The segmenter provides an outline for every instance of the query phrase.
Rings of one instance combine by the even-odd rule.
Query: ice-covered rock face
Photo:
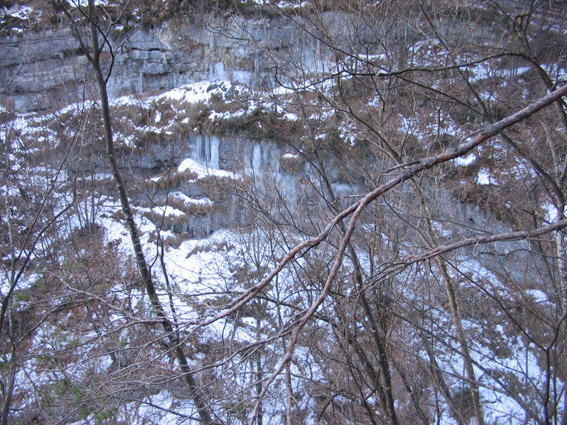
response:
[[[186,84],[206,80],[227,80],[250,85],[271,83],[273,77],[273,64],[269,63],[269,55],[262,54],[263,47],[301,51],[305,58],[314,60],[318,55],[308,49],[297,35],[298,29],[289,22],[278,18],[248,19],[238,18],[228,21],[222,21],[209,15],[201,19],[177,18],[163,24],[161,28],[150,30],[140,28],[123,39],[116,37],[113,41],[116,55],[109,86],[109,93],[112,99],[126,94],[140,94],[171,89]],[[40,110],[54,107],[54,103],[62,104],[83,98],[85,94],[85,82],[92,84],[89,73],[87,60],[69,29],[0,39],[0,69],[0,85],[9,89],[3,94],[6,101],[11,101],[18,111]],[[87,97],[95,96],[94,88],[89,89],[87,83]]]
[[[248,19],[240,17],[223,20],[206,15],[198,19],[177,17],[152,30],[139,29],[122,39],[113,39],[117,54],[108,88],[111,100],[134,94],[145,95],[167,92],[178,102],[195,95],[195,104],[209,98],[208,94],[223,95],[214,91],[212,81],[218,86],[225,82],[262,87],[273,79],[273,64],[266,50],[277,49],[279,58],[293,57],[304,71],[314,69],[329,55],[317,40],[309,41],[291,21],[276,17]],[[158,143],[138,152],[135,163],[129,153],[123,161],[125,165],[144,176],[153,176],[167,167],[177,166],[189,158],[209,170],[225,170],[260,179],[273,179],[269,185],[280,190],[281,197],[296,199],[306,191],[297,176],[310,177],[308,167],[272,140],[255,140],[244,130],[238,135],[199,133],[189,128],[179,129],[185,118],[181,112],[169,123],[165,114],[156,113],[153,124],[138,128],[140,133],[153,133]],[[97,96],[86,58],[68,28],[56,31],[0,39],[0,87],[8,86],[1,102],[11,102],[15,111],[54,110],[69,102]],[[338,196],[358,194],[357,182],[349,181],[340,175],[339,168],[330,164],[327,173]],[[208,229],[231,226],[226,218],[234,215],[235,206],[230,198],[222,201],[231,206],[220,213],[214,208],[216,220]],[[183,188],[188,196],[205,196],[204,190],[193,182],[186,182]],[[324,18],[340,32],[345,30],[339,15],[327,14]],[[167,132],[175,148],[165,154],[160,146],[163,134]],[[212,111],[208,118],[214,121],[225,114],[222,109],[218,112]],[[196,84],[191,91],[182,87],[192,83]],[[131,134],[122,134],[124,140],[131,138]],[[480,173],[478,183],[484,181]],[[297,118],[284,116],[291,121]],[[481,224],[481,217],[474,221]]]

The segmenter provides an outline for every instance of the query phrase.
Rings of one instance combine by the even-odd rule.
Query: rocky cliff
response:
[[[115,61],[108,84],[114,149],[141,241],[129,240],[115,177],[109,171],[98,95],[84,51],[67,27],[0,39],[1,98],[0,103],[0,255],[2,307],[0,314],[0,415],[17,423],[189,423],[199,413],[190,397],[202,389],[212,413],[224,423],[424,423],[565,423],[565,324],[567,272],[565,202],[567,198],[567,118],[564,104],[552,104],[546,94],[563,85],[567,75],[564,24],[567,8],[554,2],[512,2],[436,1],[254,1],[274,13],[178,16],[132,31],[118,23],[110,33]],[[158,292],[143,290],[131,245],[141,246]],[[535,103],[548,106],[493,134],[493,124]],[[176,378],[189,376],[171,356],[186,351],[196,385]],[[106,44],[100,53],[107,71],[112,59]],[[115,8],[96,1],[98,12]]]
[[[292,73],[306,79],[324,70],[338,55],[316,37],[306,37],[302,20],[275,15],[232,16],[224,18],[210,14],[175,17],[152,29],[141,27],[133,31],[125,31],[119,27],[110,33],[115,58],[108,86],[111,99],[117,100],[116,119],[125,123],[134,134],[118,133],[118,145],[123,147],[122,163],[140,178],[151,178],[175,168],[187,157],[208,168],[265,178],[268,174],[285,198],[293,195],[297,202],[307,202],[309,188],[304,183],[316,177],[309,164],[314,152],[302,153],[307,141],[305,131],[292,131],[287,137],[277,128],[297,124],[298,114],[286,114],[269,95],[250,94],[255,90],[276,89],[284,98],[287,92],[278,88],[278,78],[289,78]],[[3,38],[0,42],[0,85],[6,87],[2,102],[15,111],[56,112],[69,103],[97,97],[88,61],[71,29],[65,27],[54,30]],[[171,227],[176,233],[203,237],[216,229],[246,222],[241,206],[232,196],[217,195],[216,206],[206,213],[175,222]],[[325,157],[329,182],[340,197],[357,195],[370,188],[365,177],[345,174],[342,168],[353,169],[360,153],[349,159],[342,154],[328,151]],[[343,24],[345,14],[325,12],[321,18],[332,30],[341,48],[349,49],[348,37],[355,37],[358,48],[370,46],[378,52],[381,48],[367,28],[356,35]],[[206,105],[196,111],[188,107],[178,109],[177,99],[157,95],[184,86],[180,93],[200,90]],[[470,205],[462,211],[450,213],[454,220],[475,220],[484,227],[497,228],[498,223]],[[208,197],[212,189],[194,181],[167,190],[179,189],[190,197]],[[384,165],[375,159],[365,158],[364,168],[377,174]],[[385,34],[390,40],[408,33],[410,27],[401,24],[393,34]],[[85,169],[105,168],[104,161],[93,159]],[[262,123],[274,117],[273,128],[262,127]],[[144,123],[130,128],[133,115]],[[194,103],[186,94],[181,94],[185,106]],[[226,104],[232,104],[233,114],[215,110],[227,108]],[[159,202],[167,201],[167,192],[158,192]],[[376,57],[367,50],[363,62]],[[175,147],[164,151],[163,143]],[[129,141],[133,138],[139,140],[132,145]],[[112,62],[107,54],[106,66]],[[217,103],[212,106],[210,94]],[[342,130],[342,137],[351,137]],[[321,136],[330,136],[326,129]],[[131,101],[139,97],[138,105]],[[246,86],[246,94],[239,90]]]
[[[131,32],[115,31],[112,42],[116,56],[109,85],[110,94],[113,98],[128,94],[141,94],[171,89],[186,84],[206,80],[227,80],[252,86],[273,86],[274,62],[267,53],[270,49],[282,52],[291,57],[302,57],[305,63],[314,61],[315,53],[302,36],[297,26],[290,21],[275,17],[236,18],[224,19],[205,14],[199,17],[181,17],[167,21],[161,27],[154,29],[140,28]],[[60,104],[85,98],[84,83],[89,80],[89,66],[77,40],[69,28],[60,28],[53,31],[30,33],[20,37],[11,37],[0,39],[0,85],[7,88],[4,95],[4,102],[12,102],[17,110],[23,111],[46,109],[54,106],[54,101]]]

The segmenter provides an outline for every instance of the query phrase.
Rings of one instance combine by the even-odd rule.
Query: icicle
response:
[[[261,168],[261,148],[260,144],[255,144],[253,151],[252,162],[252,168],[255,173],[259,173]]]

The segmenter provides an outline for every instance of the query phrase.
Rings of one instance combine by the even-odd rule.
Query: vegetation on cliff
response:
[[[30,56],[7,68],[1,110],[0,349],[0,423],[119,424],[173,423],[480,424],[515,423],[562,424],[566,422],[567,216],[567,85],[567,4],[545,1],[266,1],[229,3],[184,1],[76,2],[11,2],[4,7],[2,57],[11,56],[7,48],[50,21],[50,34],[72,36],[73,56],[66,40],[59,60],[78,74],[68,85],[83,81],[72,103],[42,102],[23,113],[15,100],[20,93],[41,94],[47,86],[26,67],[38,58]],[[137,52],[123,49],[131,36],[149,28],[172,45],[184,41],[180,27],[187,22],[210,37],[186,48],[211,53],[207,76],[170,89],[121,95],[111,91],[117,57]],[[231,49],[251,52],[249,63],[219,60],[215,37],[231,41]],[[181,73],[165,50],[164,72]],[[39,80],[26,86],[19,77],[22,69]],[[293,39],[267,42],[273,32]],[[179,16],[189,10],[201,12],[186,21]]]

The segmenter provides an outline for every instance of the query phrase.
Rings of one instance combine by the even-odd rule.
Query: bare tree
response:
[[[89,0],[87,8],[77,7],[81,18],[86,21],[90,37],[87,42],[83,35],[76,19],[63,3],[60,4],[68,18],[73,31],[91,66],[98,86],[102,117],[104,126],[104,136],[106,147],[106,154],[119,196],[122,211],[125,217],[135,255],[137,267],[144,287],[156,316],[161,324],[170,343],[176,359],[181,370],[181,378],[187,386],[191,397],[194,402],[201,420],[207,424],[216,423],[209,409],[206,399],[191,370],[179,338],[158,297],[145,257],[140,240],[139,234],[130,205],[127,189],[118,166],[114,147],[113,130],[111,119],[107,86],[115,59],[115,51],[110,36],[110,32],[115,22],[109,21],[104,28],[99,20],[99,13],[96,9],[93,0]],[[104,50],[110,54],[110,59],[105,71],[101,56]]]
[[[289,144],[304,155],[315,171],[307,176],[328,215],[338,214],[325,228],[318,219],[312,220],[315,235],[293,248],[270,276],[274,275],[297,255],[303,258],[325,239],[337,250],[334,265],[328,267],[319,297],[312,302],[305,315],[293,322],[297,326],[278,372],[282,372],[304,327],[330,297],[349,297],[341,292],[341,267],[352,267],[355,278],[360,246],[357,231],[366,230],[365,213],[371,203],[380,199],[387,208],[383,225],[394,227],[388,220],[397,220],[407,234],[387,242],[398,247],[389,259],[381,252],[372,268],[362,271],[348,290],[355,291],[365,313],[360,325],[373,327],[373,335],[379,335],[382,327],[367,324],[373,316],[398,323],[397,330],[414,331],[429,349],[429,361],[424,363],[457,421],[464,424],[474,416],[479,424],[486,418],[481,393],[483,388],[503,392],[521,406],[527,418],[544,422],[551,420],[548,412],[541,416],[529,406],[536,398],[542,406],[549,406],[549,385],[563,385],[559,374],[552,378],[551,368],[539,395],[514,394],[511,373],[500,379],[495,371],[482,365],[481,346],[476,342],[475,329],[486,329],[502,320],[526,335],[531,334],[496,289],[496,281],[510,288],[522,281],[527,292],[539,286],[527,275],[495,275],[492,290],[483,290],[484,279],[456,256],[445,256],[444,246],[457,246],[459,236],[476,233],[475,241],[486,240],[478,233],[495,231],[476,221],[479,217],[471,215],[470,219],[437,207],[436,202],[448,202],[447,194],[433,188],[459,169],[447,161],[470,154],[472,150],[462,150],[466,136],[478,128],[495,129],[493,142],[481,142],[470,157],[481,157],[469,169],[481,170],[488,152],[501,152],[501,140],[516,151],[505,160],[526,162],[554,199],[562,199],[560,184],[546,176],[551,168],[527,153],[528,140],[517,142],[520,127],[526,136],[536,125],[529,111],[510,131],[502,118],[522,108],[515,98],[486,99],[490,84],[503,79],[496,75],[487,79],[477,75],[486,64],[501,68],[515,54],[497,47],[504,35],[498,28],[489,36],[474,32],[490,14],[482,9],[467,9],[464,4],[448,5],[441,2],[420,2],[401,6],[384,2],[377,6],[361,2],[351,2],[332,11],[319,11],[313,4],[308,15],[299,10],[278,10],[302,30],[312,51],[303,54],[313,62],[293,60],[268,50],[278,68],[274,79],[296,94],[281,103],[283,109],[304,118],[304,139]],[[451,337],[438,328],[433,332],[416,319],[408,304],[402,314],[398,309],[402,293],[390,290],[371,299],[380,307],[374,313],[364,306],[365,299],[392,280],[400,287],[408,272],[426,266],[413,260],[418,245],[427,252],[438,252],[428,264],[429,301],[449,311],[455,334]],[[465,210],[474,211],[473,202],[513,226],[523,223],[521,232],[501,230],[494,240],[513,240],[521,233],[533,238],[552,232],[562,233],[561,212],[553,227],[526,221],[519,203],[517,184],[509,180],[509,192],[494,185],[473,184],[474,191],[487,191],[483,202],[459,183],[448,187],[465,202]],[[364,199],[339,213],[332,205],[340,205],[325,174],[327,168],[343,166],[353,185],[355,174],[379,188],[360,196]],[[376,156],[378,174],[362,161],[344,161],[353,155],[339,146],[338,126],[348,127],[359,150],[364,146]],[[398,365],[396,396],[384,394],[381,406],[394,424],[397,415],[388,399],[415,396],[397,359],[389,362]],[[458,354],[465,364],[458,390],[453,377],[438,361],[448,352]],[[565,319],[561,313],[550,329],[552,338],[535,351],[546,364],[551,348],[562,350],[556,343]],[[546,251],[540,243],[542,256],[529,257],[538,267],[550,256],[556,259],[560,271],[564,255]],[[498,314],[470,315],[480,299],[497,307]],[[510,259],[519,257],[508,248],[487,249],[485,255],[501,255]],[[255,295],[253,290],[233,302],[227,312],[235,311]],[[414,199],[392,190],[408,179]],[[522,105],[544,95],[549,85],[544,90],[531,90]],[[316,61],[321,50],[337,59],[334,64]],[[540,24],[547,18],[533,3],[531,13]],[[384,339],[389,350],[398,350],[402,340]],[[366,373],[386,380],[385,365],[378,376],[367,364]],[[532,208],[540,218],[543,200],[539,198]],[[339,238],[343,218],[355,214]],[[419,176],[413,172],[427,163],[431,170]],[[543,122],[553,117],[548,109],[537,117]],[[561,44],[546,47],[561,56]],[[445,294],[438,292],[434,281],[441,281]],[[522,308],[533,309],[533,305],[524,297]],[[320,162],[321,151],[328,155],[327,164]],[[384,381],[382,390],[393,391],[393,386]],[[401,252],[408,253],[409,262],[400,261]],[[438,318],[427,314],[422,318],[434,323]],[[563,295],[558,296],[552,309],[561,305]],[[560,106],[562,94],[549,102]],[[460,131],[446,131],[456,121]],[[560,135],[551,145],[563,146]],[[501,201],[518,207],[503,209]],[[561,395],[551,403],[559,407]],[[333,134],[332,113],[337,117]],[[496,130],[490,123],[505,124]],[[494,163],[490,172],[500,173]],[[299,227],[291,216],[287,222]],[[258,290],[270,277],[254,287]],[[321,216],[325,213],[313,213],[307,217]],[[393,335],[395,330],[389,329],[384,335]],[[545,125],[549,139],[551,126]],[[547,158],[559,157],[551,151]],[[560,119],[562,107],[556,110]]]
[[[97,210],[94,169],[75,167],[79,230],[69,217],[69,246],[58,248],[58,265],[43,271],[54,301],[45,309],[54,319],[53,324],[36,315],[37,333],[53,343],[34,353],[51,375],[52,391],[41,395],[48,385],[38,384],[36,392],[51,420],[63,422],[99,412],[101,421],[121,410],[129,413],[141,404],[174,412],[151,401],[156,390],[182,382],[200,417],[178,417],[208,423],[216,422],[261,424],[278,419],[286,423],[413,423],[454,422],[459,424],[508,422],[561,423],[565,421],[565,221],[565,88],[560,64],[565,60],[561,27],[562,5],[545,2],[504,2],[386,1],[310,2],[299,7],[265,5],[256,17],[291,28],[291,36],[272,49],[256,38],[236,9],[214,30],[259,50],[272,66],[271,86],[239,92],[243,116],[209,123],[204,111],[192,130],[202,136],[229,137],[240,176],[233,180],[208,177],[209,191],[231,197],[245,226],[231,240],[196,243],[186,260],[217,250],[225,268],[210,262],[195,273],[195,282],[210,286],[200,294],[183,292],[171,271],[164,227],[177,231],[162,213],[148,212],[157,227],[153,259],[144,251],[132,206],[136,195],[151,204],[153,189],[169,203],[174,180],[186,178],[170,167],[159,182],[139,179],[121,167],[115,132],[118,121],[111,108],[108,87],[119,45],[112,35],[122,8],[111,10],[90,0],[86,6],[59,3],[96,80],[100,106],[94,105],[88,124],[78,124],[91,147],[97,144],[95,119],[103,122],[105,156],[112,174],[112,188],[101,189],[117,195],[134,252],[135,267],[105,243],[94,218]],[[4,417],[9,418],[16,368],[3,369]],[[277,164],[270,164],[260,150],[268,138]],[[135,306],[138,288],[150,302],[149,312]],[[21,366],[20,351],[12,346],[6,364]],[[68,311],[72,311],[79,338],[71,344]],[[8,313],[3,324],[9,342],[16,337]],[[197,318],[185,319],[179,305],[199,313]],[[53,414],[60,399],[73,406]],[[243,96],[257,96],[254,113]],[[49,358],[54,353],[70,361]],[[238,146],[238,137],[250,139]]]

